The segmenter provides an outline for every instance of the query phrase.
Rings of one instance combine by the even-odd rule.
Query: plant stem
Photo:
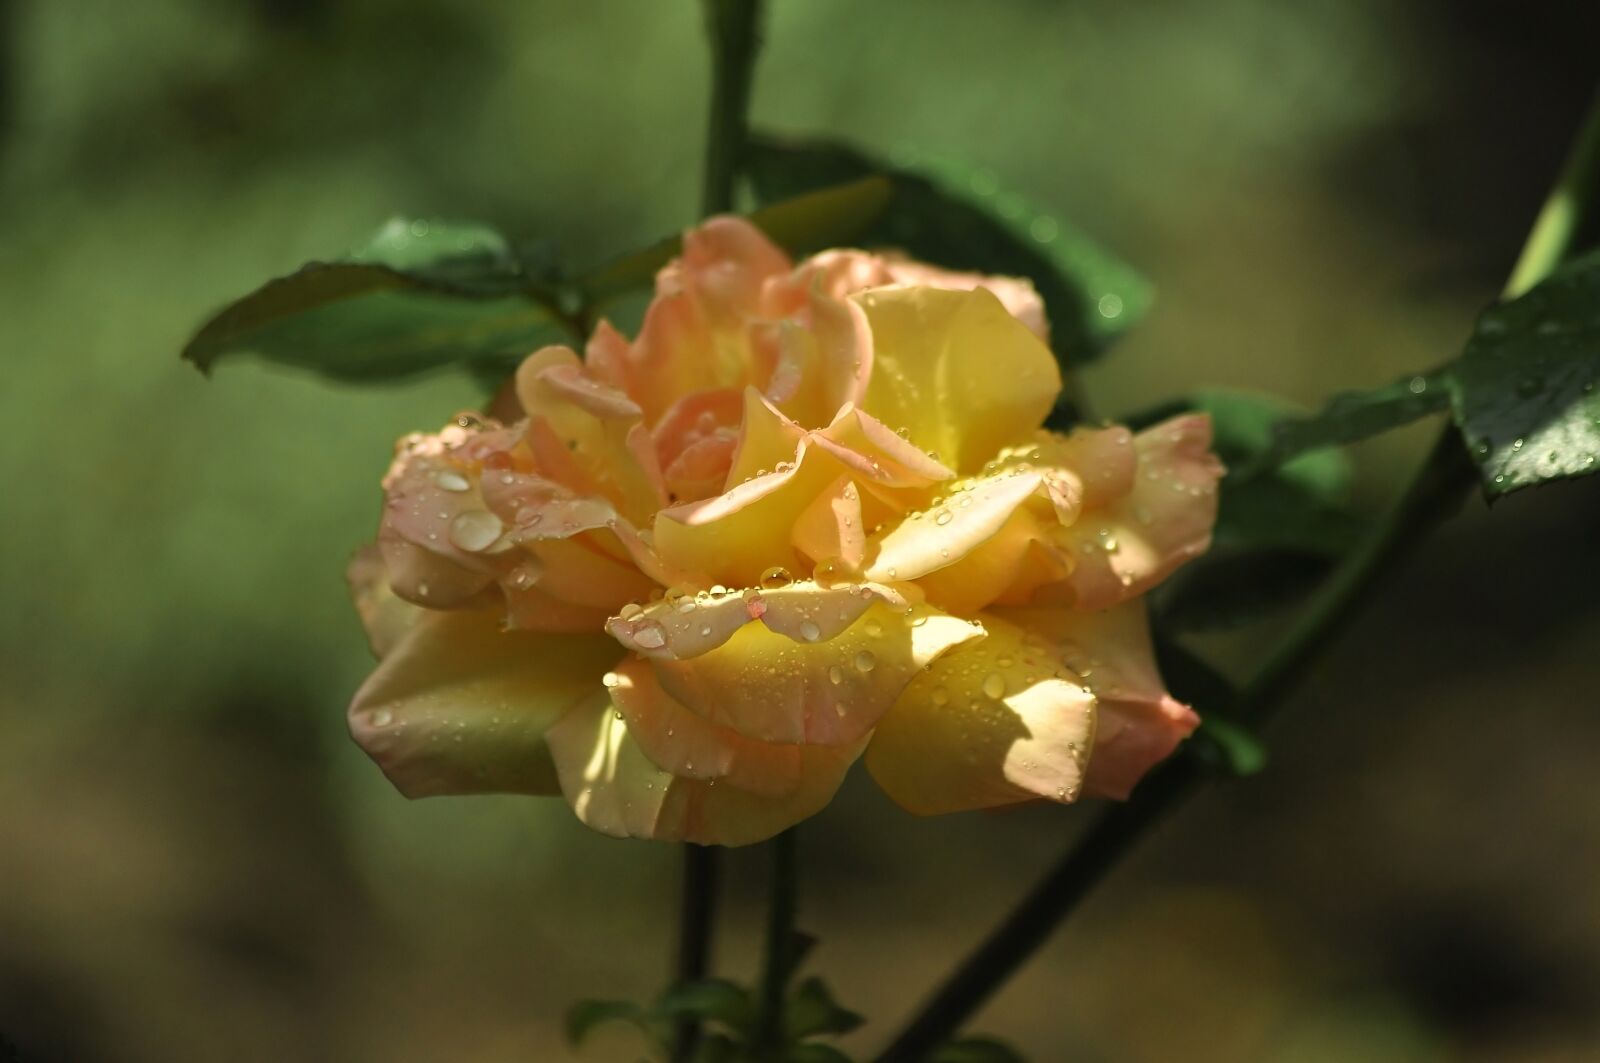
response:
[[[687,844],[683,845],[684,857],[678,948],[675,965],[675,980],[679,982],[700,980],[708,975],[720,850],[715,847]],[[679,1021],[675,1027],[671,1058],[676,1063],[690,1059],[699,1039],[699,1023],[687,1018]]]
[[[735,185],[747,138],[747,114],[759,37],[761,10],[760,0],[706,0],[707,29],[712,52],[712,94],[708,133],[702,213],[707,216],[734,209]]]
[[[1180,754],[1149,775],[1126,803],[1112,807],[937,990],[878,1059],[878,1063],[917,1063],[952,1035],[1010,977],[1147,830],[1198,790],[1204,772],[1193,756]],[[1342,564],[1273,653],[1242,688],[1232,707],[1234,716],[1248,723],[1261,723],[1281,707],[1303,679],[1315,658],[1357,614],[1373,590],[1436,525],[1453,513],[1476,480],[1474,469],[1453,426],[1446,426],[1401,499]],[[1600,182],[1600,100],[1597,96],[1568,161],[1533,228],[1506,288],[1506,298],[1515,297],[1540,282],[1572,251]]]
[[[747,131],[746,117],[756,51],[760,0],[706,0],[706,26],[712,53],[712,88],[702,206],[706,215],[732,210],[739,162],[743,154]],[[714,847],[685,844],[678,944],[675,971],[677,981],[699,980],[707,976],[716,903],[719,851]],[[700,1026],[694,1019],[683,1019],[674,1030],[671,1059],[676,1063],[690,1060],[699,1040]]]
[[[794,965],[795,928],[798,893],[797,878],[798,858],[796,842],[797,828],[791,828],[768,842],[771,857],[768,915],[765,948],[765,965],[759,990],[757,1025],[753,1045],[759,1058],[777,1058],[783,1046],[785,994]]]

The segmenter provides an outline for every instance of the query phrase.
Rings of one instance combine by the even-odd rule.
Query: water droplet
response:
[[[993,699],[998,699],[1004,696],[1006,689],[1005,678],[998,673],[989,673],[982,682],[981,689],[986,696]]]
[[[773,566],[766,569],[760,576],[759,585],[764,589],[770,590],[782,588],[792,582],[792,577],[789,571],[781,566]]]
[[[643,612],[643,608],[636,602],[630,602],[623,605],[620,609],[618,614],[620,618],[627,620],[637,616]]]
[[[862,650],[855,655],[853,663],[856,669],[861,672],[866,673],[872,671],[877,662],[874,654],[866,650]]]
[[[648,649],[658,649],[665,645],[665,636],[659,624],[646,621],[637,626],[632,633],[634,642],[639,646]]]
[[[1513,440],[1510,448],[1514,451],[1520,451],[1524,445],[1524,439],[1519,437]]]
[[[939,686],[934,688],[930,695],[930,699],[935,705],[942,706],[948,704],[949,700],[949,695],[944,687]]]
[[[457,515],[449,527],[449,541],[460,549],[470,552],[478,552],[486,549],[498,539],[503,531],[503,523],[496,515],[484,510],[468,510]]]
[[[883,633],[883,629],[881,624],[874,620],[870,620],[865,623],[864,628],[865,633],[870,637],[875,638],[881,637]]]
[[[393,721],[393,714],[388,710],[380,710],[372,716],[372,721],[373,725],[380,728],[389,726]]]
[[[935,524],[941,526],[946,525],[951,521],[953,514],[947,509],[940,509],[935,516]]]
[[[434,481],[441,489],[452,492],[464,492],[470,489],[470,482],[458,472],[446,469],[438,471],[434,476]]]
[[[535,584],[542,573],[543,564],[536,559],[529,559],[513,569],[507,578],[507,582],[514,590],[527,590]]]
[[[803,639],[809,642],[813,642],[820,638],[820,628],[816,623],[808,619],[802,622],[799,626],[799,632]]]
[[[608,671],[603,675],[602,680],[603,685],[608,688],[617,688],[621,683],[621,678],[617,673]]]
[[[828,670],[828,676],[831,683],[835,685],[841,684],[844,679],[844,673],[842,668],[838,665],[832,665]]]
[[[1427,390],[1428,383],[1425,377],[1420,376],[1413,376],[1408,382],[1408,390],[1411,394],[1418,395],[1422,394]]]
[[[425,582],[420,582],[417,586],[417,593],[420,598],[427,598],[430,594],[430,586]]]

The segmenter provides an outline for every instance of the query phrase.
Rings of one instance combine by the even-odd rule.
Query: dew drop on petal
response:
[[[781,566],[773,566],[768,568],[760,575],[759,584],[762,588],[770,590],[785,587],[792,581],[791,575],[787,569]]]
[[[393,721],[393,714],[388,710],[380,710],[372,716],[372,722],[374,726],[380,727],[387,727],[391,725]]]
[[[830,666],[828,670],[828,676],[831,683],[835,685],[841,684],[844,679],[844,671],[838,664]]]
[[[877,661],[875,655],[869,651],[863,650],[856,654],[853,662],[856,669],[861,672],[866,673],[872,671],[876,665]]]
[[[981,689],[985,695],[993,699],[998,699],[1004,696],[1006,688],[1005,679],[998,673],[991,673],[983,680]]]
[[[503,524],[497,516],[485,510],[468,510],[457,515],[451,523],[449,530],[449,541],[458,548],[470,552],[477,552],[487,549],[499,538],[503,530]]]
[[[455,471],[446,469],[437,472],[434,478],[435,482],[441,489],[452,492],[464,492],[470,488],[470,482],[464,477]]]
[[[660,626],[653,622],[645,622],[636,627],[632,633],[633,640],[637,645],[647,649],[658,649],[665,645],[665,636]]]
[[[809,642],[813,642],[819,639],[821,634],[819,626],[813,621],[809,620],[805,620],[800,623],[799,628],[799,632],[803,639]]]

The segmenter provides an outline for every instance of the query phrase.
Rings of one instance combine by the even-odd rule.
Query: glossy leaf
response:
[[[292,274],[272,280],[213,316],[186,346],[182,356],[206,372],[223,359],[250,352],[269,361],[348,381],[393,380],[452,365],[505,361],[563,335],[552,292],[528,272],[505,238],[481,225],[395,219],[340,262],[313,262]]]
[[[627,1001],[585,1000],[576,1003],[570,1007],[566,1015],[565,1030],[567,1041],[574,1047],[579,1046],[596,1026],[609,1022],[626,1022],[641,1026],[647,1018],[638,1004]]]
[[[1070,363],[1087,363],[1144,314],[1152,299],[1152,288],[1135,270],[1062,221],[1035,208],[1018,195],[1001,189],[991,173],[937,160],[911,160],[895,168],[841,143],[757,136],[747,150],[747,169],[759,199],[774,201],[810,189],[869,174],[884,174],[892,185],[889,201],[875,224],[859,238],[863,246],[890,246],[942,266],[1031,278],[1045,300],[1056,345]]]
[[[862,1016],[839,1005],[820,978],[810,977],[799,983],[786,1005],[785,1028],[789,1037],[796,1040],[823,1034],[845,1034],[861,1026],[865,1021]]]
[[[1423,374],[1416,374],[1372,390],[1343,392],[1330,399],[1322,409],[1311,415],[1286,417],[1275,426],[1272,443],[1247,470],[1247,475],[1279,467],[1310,452],[1353,442],[1388,431],[1444,409],[1449,405],[1451,381],[1447,368]]]
[[[1479,467],[1485,493],[1492,498],[1552,480],[1590,474],[1600,469],[1600,252],[1568,264],[1522,297],[1486,309],[1454,372],[1453,413]]]

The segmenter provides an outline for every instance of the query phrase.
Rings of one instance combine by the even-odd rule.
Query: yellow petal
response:
[[[869,730],[917,672],[946,651],[980,633],[971,624],[927,607],[909,604],[889,587],[863,585],[820,586],[808,580],[769,590],[752,590],[695,605],[691,600],[658,603],[625,620],[614,618],[607,627],[624,645],[651,659],[663,689],[710,722],[764,742],[842,745],[856,741]]]
[[[763,841],[821,810],[831,800],[849,767],[860,754],[861,743],[845,748],[802,747],[798,786],[779,798],[744,790],[729,783],[679,777],[661,769],[648,758],[608,697],[595,697],[567,715],[550,730],[548,738],[563,792],[580,820],[593,829],[612,836],[736,846]]]
[[[347,565],[346,578],[348,587],[367,636],[372,653],[380,659],[388,654],[401,638],[424,614],[424,610],[400,598],[392,590],[387,566],[377,545],[373,543],[358,550]]]
[[[969,482],[943,501],[926,510],[910,513],[902,522],[868,541],[869,564],[866,573],[870,579],[916,579],[956,563],[998,534],[1019,508],[1041,487],[1042,477],[1036,472],[1015,470]]]
[[[601,676],[619,655],[614,642],[603,635],[559,635],[501,631],[495,615],[485,612],[429,612],[399,640],[356,694],[347,717],[352,735],[402,793],[410,797],[491,792],[556,793],[556,780],[543,736],[553,723],[600,686]]]
[[[873,416],[897,429],[904,427],[911,442],[960,472],[974,472],[1006,445],[1028,440],[1052,407],[1062,382],[1055,361],[1046,347],[987,290],[950,291],[927,288],[874,289],[854,297],[864,309],[872,329],[874,356],[872,375],[862,407]]]
[[[869,772],[892,799],[915,814],[938,814],[1042,799],[1067,802],[1079,796],[1095,729],[1095,698],[1049,646],[1003,619],[984,613],[985,638],[957,647],[916,678],[877,726],[865,756]]]

